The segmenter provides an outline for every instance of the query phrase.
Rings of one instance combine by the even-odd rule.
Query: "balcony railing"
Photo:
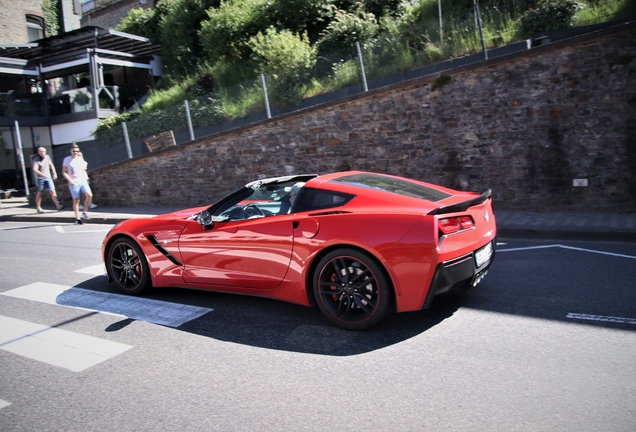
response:
[[[16,92],[9,92],[7,93],[0,93],[0,117],[36,117],[43,116],[42,94],[23,94]]]

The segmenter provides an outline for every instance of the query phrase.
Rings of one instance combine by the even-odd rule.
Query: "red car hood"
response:
[[[155,216],[155,218],[161,219],[172,220],[181,220],[186,219],[191,216],[198,213],[203,210],[205,210],[210,206],[201,206],[203,207],[198,207],[185,209],[176,211],[175,212],[167,213]]]

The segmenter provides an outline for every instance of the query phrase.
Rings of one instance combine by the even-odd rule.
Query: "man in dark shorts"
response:
[[[49,156],[45,147],[38,147],[38,154],[33,158],[32,170],[37,176],[37,191],[35,199],[36,208],[38,213],[42,213],[43,209],[41,208],[42,194],[45,187],[48,189],[52,200],[59,212],[65,207],[58,202],[54,181],[57,177],[57,172]]]

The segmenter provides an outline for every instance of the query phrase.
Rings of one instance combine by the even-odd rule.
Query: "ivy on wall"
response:
[[[60,26],[60,19],[61,15],[60,10],[61,4],[61,0],[42,0],[42,9],[44,13],[45,23],[45,37],[57,36],[59,32]]]

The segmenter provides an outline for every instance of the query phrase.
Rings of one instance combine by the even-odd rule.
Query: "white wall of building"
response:
[[[72,142],[79,142],[93,140],[94,136],[90,132],[97,129],[98,119],[91,119],[82,121],[51,126],[51,132],[53,145],[59,145],[68,144]]]
[[[81,27],[80,21],[81,17],[81,9],[78,0],[62,0],[62,7],[63,15],[62,19],[64,28],[60,29],[60,33],[67,32],[78,29]]]

